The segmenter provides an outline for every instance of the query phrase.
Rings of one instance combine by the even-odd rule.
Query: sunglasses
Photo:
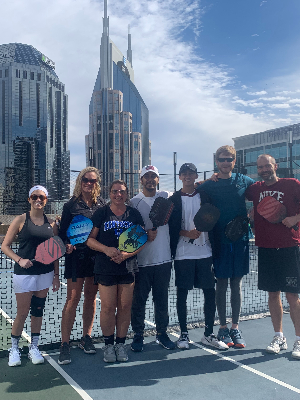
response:
[[[114,196],[115,195],[119,193],[122,195],[124,195],[126,192],[126,190],[111,190],[111,192]]]
[[[97,182],[97,179],[89,179],[85,177],[83,177],[82,180],[83,183],[87,183],[94,184]]]
[[[218,162],[230,162],[230,163],[234,161],[236,159],[232,158],[218,158]]]
[[[47,199],[48,198],[44,195],[34,195],[36,194],[30,196],[30,198],[34,201],[38,200],[39,198],[43,203],[43,201]]]

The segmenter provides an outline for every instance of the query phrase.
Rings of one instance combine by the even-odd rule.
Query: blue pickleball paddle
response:
[[[147,241],[148,236],[145,230],[139,225],[132,225],[132,226],[122,233],[119,238],[119,250],[122,251],[129,253],[133,253],[134,252],[144,245]]]
[[[69,239],[71,244],[74,245],[86,242],[93,227],[93,223],[92,222],[89,218],[85,217],[82,215],[76,215],[72,220],[70,225],[67,231],[67,236]]]

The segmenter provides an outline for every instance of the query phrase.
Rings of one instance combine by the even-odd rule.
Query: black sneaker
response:
[[[58,361],[58,364],[62,365],[71,363],[70,351],[70,347],[68,343],[65,342],[61,345],[60,349],[60,353]]]
[[[85,337],[82,337],[80,343],[78,344],[79,348],[81,348],[85,353],[90,354],[94,354],[96,353],[96,349],[93,343],[92,339],[89,335],[85,335]]]
[[[176,348],[176,344],[172,341],[171,341],[166,332],[159,334],[157,334],[156,339],[156,343],[157,343],[163,346],[165,349],[172,350]]]
[[[136,333],[134,336],[133,340],[131,344],[131,350],[136,352],[140,352],[143,351],[143,342],[144,338],[142,333]]]

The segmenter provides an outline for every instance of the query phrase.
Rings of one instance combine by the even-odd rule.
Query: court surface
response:
[[[98,350],[96,355],[86,355],[78,348],[71,348],[72,363],[61,367],[57,364],[58,352],[49,353],[48,362],[35,366],[23,355],[21,367],[11,368],[7,366],[7,359],[0,359],[0,400],[29,399],[59,399],[112,400],[116,399],[133,400],[164,399],[168,400],[191,399],[246,399],[265,400],[272,399],[281,400],[300,399],[300,360],[296,360],[291,357],[291,351],[294,340],[294,330],[288,314],[284,314],[284,331],[290,348],[276,356],[265,353],[264,349],[272,339],[273,333],[270,317],[241,322],[240,327],[247,344],[246,349],[231,349],[221,352],[201,345],[200,341],[203,334],[203,328],[189,330],[192,343],[189,350],[179,350],[169,351],[156,344],[154,336],[146,337],[143,353],[134,353],[129,349],[129,362],[109,364],[103,362],[102,344],[97,344]],[[172,339],[176,341],[176,336],[172,335]]]

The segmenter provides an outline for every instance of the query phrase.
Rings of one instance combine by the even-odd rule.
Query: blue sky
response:
[[[299,26],[300,4],[298,0],[128,0],[108,0],[108,13],[110,17],[110,37],[125,55],[127,48],[127,25],[131,26],[135,83],[149,109],[150,117],[150,137],[152,144],[152,162],[164,173],[173,171],[172,161],[173,151],[178,152],[178,163],[195,162],[199,171],[212,169],[212,154],[220,145],[233,144],[232,138],[300,122]],[[99,65],[99,49],[102,30],[103,0],[12,0],[1,5],[1,14],[7,17],[1,20],[0,30],[1,44],[16,42],[30,44],[55,61],[57,74],[66,87],[69,98],[69,148],[71,152],[71,167],[78,170],[85,167],[84,137],[88,132],[88,108]]]

